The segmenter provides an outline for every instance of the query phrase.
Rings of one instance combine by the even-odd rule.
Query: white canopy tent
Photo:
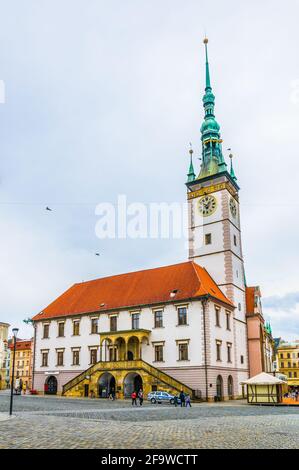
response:
[[[248,403],[255,404],[276,404],[282,402],[282,397],[284,392],[287,388],[287,382],[273,375],[263,372],[245,381],[240,383],[247,386],[247,399]]]

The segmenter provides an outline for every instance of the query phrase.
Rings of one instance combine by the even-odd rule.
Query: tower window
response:
[[[241,354],[240,359],[241,364],[245,363],[244,362],[244,356],[242,355]]]
[[[210,245],[212,242],[212,234],[210,233],[206,234],[205,235],[205,245]]]
[[[233,238],[234,238],[234,245],[237,246],[237,238],[235,234]]]

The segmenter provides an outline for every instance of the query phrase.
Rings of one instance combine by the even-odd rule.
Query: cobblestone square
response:
[[[242,401],[214,404],[193,404],[192,408],[178,408],[168,405],[152,405],[146,402],[143,407],[132,408],[130,401],[120,400],[118,401],[31,396],[14,396],[14,418],[9,420],[0,420],[0,449],[11,448],[91,448],[105,449],[122,448],[160,448],[164,449],[179,448],[298,448],[299,444],[299,410],[293,407],[251,406]],[[0,394],[0,416],[5,417],[9,407],[9,394]]]

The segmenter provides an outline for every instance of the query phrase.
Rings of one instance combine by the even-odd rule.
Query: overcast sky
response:
[[[21,322],[38,312],[73,283],[111,274],[185,261],[187,256],[184,240],[100,240],[95,236],[96,204],[105,201],[115,203],[119,194],[126,194],[129,202],[185,202],[189,141],[193,143],[195,157],[200,157],[200,128],[203,117],[202,98],[204,86],[204,51],[202,41],[205,30],[208,36],[212,86],[216,99],[216,117],[221,127],[224,148],[232,147],[234,155],[235,170],[240,187],[241,211],[246,277],[249,285],[260,285],[263,295],[264,317],[272,322],[274,335],[290,339],[299,338],[299,265],[298,242],[299,106],[298,1],[256,0],[248,2],[215,0],[211,2],[196,0],[34,0],[0,0],[0,79],[5,83],[5,101],[0,108],[0,320],[21,328],[19,337],[30,337],[32,329]],[[44,211],[49,205],[54,211]]]

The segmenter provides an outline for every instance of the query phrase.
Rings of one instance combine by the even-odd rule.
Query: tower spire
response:
[[[189,151],[190,159],[189,171],[187,177],[188,177],[187,182],[191,182],[195,180],[196,176],[194,171],[193,162],[193,153],[192,144],[190,141],[190,147]]]
[[[230,175],[233,179],[235,182],[237,179],[237,178],[234,172],[233,165],[233,154],[231,153],[229,154],[230,162]],[[228,150],[230,150],[229,148]]]
[[[207,89],[211,90],[210,77],[209,67],[208,56],[208,50],[207,46],[208,42],[208,40],[205,36],[203,43],[204,41],[205,46],[206,62],[206,86],[205,90],[207,91]]]
[[[204,178],[224,171],[226,170],[226,164],[222,152],[222,140],[220,137],[220,127],[215,118],[214,110],[215,104],[215,97],[212,91],[208,55],[208,39],[205,37],[203,41],[205,48],[205,56],[206,62],[205,66],[206,70],[205,91],[203,98],[203,105],[205,113],[204,121],[201,127],[202,153],[202,161],[200,173],[198,179]]]

